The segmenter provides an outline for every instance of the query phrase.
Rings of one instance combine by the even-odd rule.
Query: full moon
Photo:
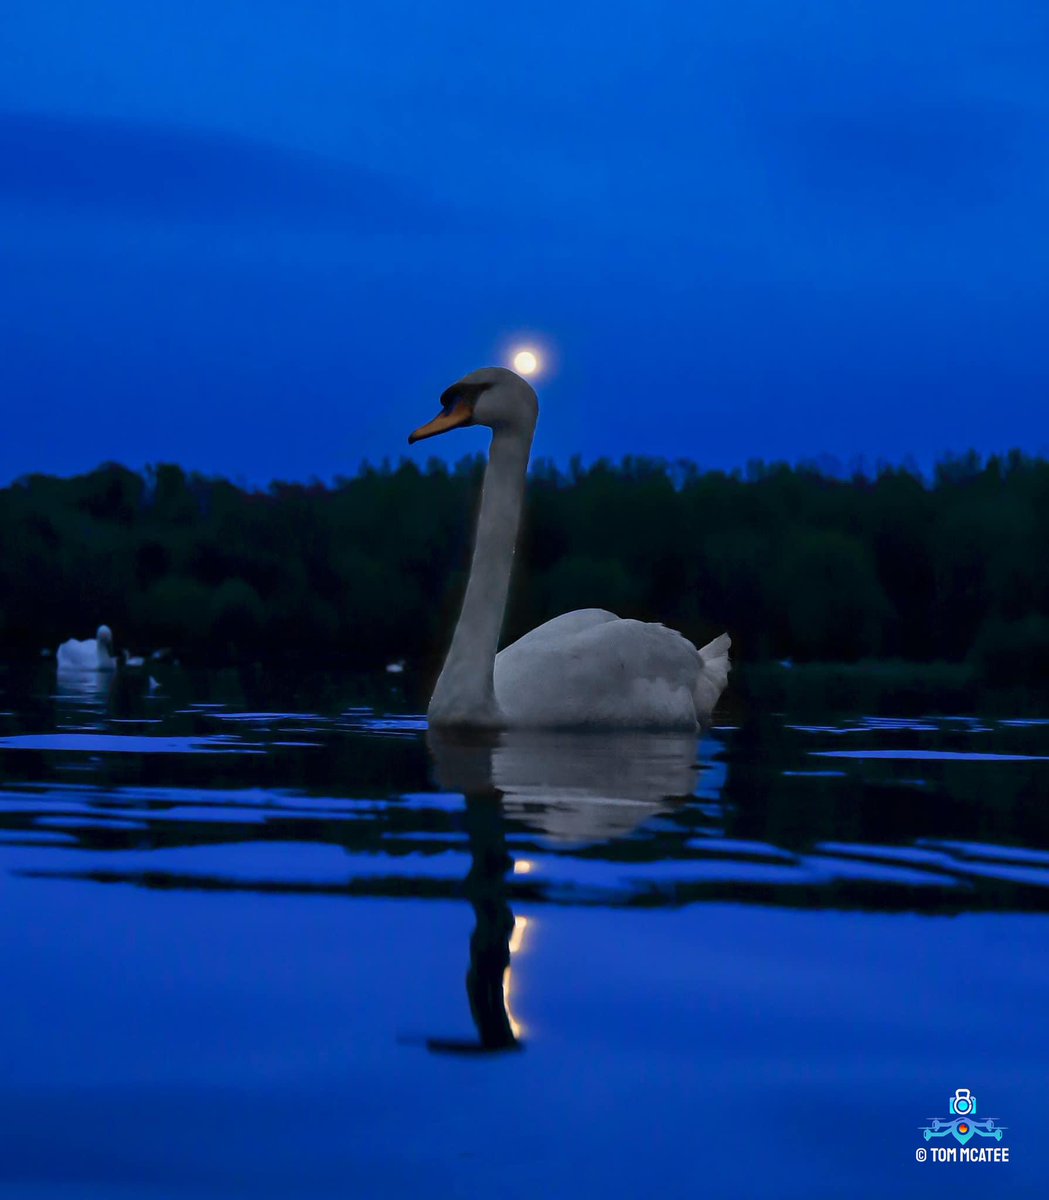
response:
[[[535,373],[539,367],[539,360],[537,355],[534,351],[527,349],[520,349],[513,356],[513,367],[519,374],[527,376]]]

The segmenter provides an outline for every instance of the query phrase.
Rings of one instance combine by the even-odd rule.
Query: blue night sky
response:
[[[135,467],[162,460],[254,481],[351,473],[362,460],[407,454],[406,433],[435,412],[438,393],[456,377],[531,339],[550,355],[536,452],[560,458],[645,452],[731,467],[753,458],[933,459],[946,450],[1049,449],[1049,230],[1049,9],[1042,0],[886,0],[867,4],[756,0],[696,4],[545,0],[529,4],[218,0],[6,0],[0,20],[0,389],[5,407],[0,482],[32,470],[73,473],[112,458]],[[485,445],[476,431],[426,446],[454,457]]]

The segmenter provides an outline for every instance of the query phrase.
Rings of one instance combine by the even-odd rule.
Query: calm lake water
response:
[[[100,692],[92,680],[59,682],[44,667],[31,674],[0,670],[0,946],[3,960],[0,1195],[15,1197],[806,1197],[1044,1196],[1049,1158],[1044,1130],[1049,1084],[1049,715],[933,711],[886,695],[876,713],[738,705],[705,737],[508,735],[488,743],[431,739],[390,680],[375,683],[171,673],[158,689],[129,677]],[[918,1163],[923,1124],[948,1117],[948,1098],[961,1085],[1004,1127],[1009,1164]]]

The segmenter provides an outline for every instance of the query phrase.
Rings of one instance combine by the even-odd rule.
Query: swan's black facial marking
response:
[[[458,428],[475,424],[475,407],[480,396],[494,384],[490,382],[462,381],[448,388],[442,395],[440,401],[442,408],[440,413],[434,419],[412,433],[409,437],[409,444]]]
[[[464,405],[472,411],[480,395],[491,387],[492,383],[473,383],[459,382],[446,389],[440,399],[443,411],[447,414],[458,405]]]

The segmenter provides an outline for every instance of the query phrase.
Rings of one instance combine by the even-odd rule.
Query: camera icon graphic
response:
[[[949,1110],[952,1115],[959,1116],[973,1116],[976,1111],[976,1099],[968,1088],[958,1088],[949,1101]]]

